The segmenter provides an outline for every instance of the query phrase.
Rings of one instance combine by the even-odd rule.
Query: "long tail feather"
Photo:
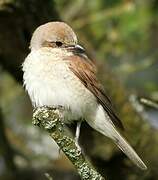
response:
[[[134,163],[143,170],[146,170],[147,168],[143,161],[142,161],[135,151],[123,137],[118,133],[117,138],[116,136],[114,141],[119,148],[129,157],[129,160],[130,158],[133,163]]]
[[[120,134],[116,129],[113,124],[109,117],[103,109],[101,105],[98,108],[98,110],[95,117],[94,116],[92,117],[87,121],[90,126],[102,134],[109,137],[109,138],[113,139],[116,144],[129,158],[135,164],[143,170],[147,169],[146,165],[144,163],[137,154],[134,150],[129,144]]]

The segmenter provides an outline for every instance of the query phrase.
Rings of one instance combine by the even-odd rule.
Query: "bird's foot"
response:
[[[81,152],[82,149],[81,148],[79,144],[78,139],[75,138],[75,144],[78,150]]]

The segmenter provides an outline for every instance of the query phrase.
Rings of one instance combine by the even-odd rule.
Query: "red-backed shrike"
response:
[[[65,123],[70,123],[75,120],[85,119],[89,125],[97,131],[113,140],[118,146],[136,165],[142,169],[146,169],[146,166],[133,149],[114,127],[116,126],[123,127],[121,122],[114,112],[113,112],[111,103],[109,99],[106,95],[101,85],[96,78],[96,68],[92,61],[87,57],[83,48],[76,43],[78,43],[76,35],[70,27],[63,22],[50,22],[38,27],[33,34],[30,45],[31,51],[29,55],[26,58],[23,64],[24,77],[24,85],[31,99],[32,103],[35,107],[46,106],[63,106],[65,110],[64,116],[65,118]],[[78,124],[77,133],[79,136],[79,126]]]

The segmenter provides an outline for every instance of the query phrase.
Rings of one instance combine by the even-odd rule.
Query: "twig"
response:
[[[140,101],[141,103],[154,108],[157,109],[158,109],[158,103],[152,100],[144,98],[141,98]]]
[[[48,174],[50,173],[45,173],[45,178],[46,176],[47,180],[53,180],[53,178]]]
[[[64,110],[61,106],[59,107],[41,107],[34,109],[33,118],[33,124],[42,128],[48,132],[49,132],[50,136],[55,140],[59,147],[65,154],[68,158],[73,164],[76,168],[82,180],[105,180],[92,166],[85,158],[82,153],[76,145],[74,140],[66,135],[65,135],[64,131],[63,116],[63,110]]]

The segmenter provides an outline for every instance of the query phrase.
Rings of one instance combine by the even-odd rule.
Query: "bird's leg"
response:
[[[79,145],[79,141],[80,131],[81,125],[81,121],[80,121],[78,122],[77,123],[77,124],[75,136],[75,143],[79,150],[81,151],[81,147]]]

